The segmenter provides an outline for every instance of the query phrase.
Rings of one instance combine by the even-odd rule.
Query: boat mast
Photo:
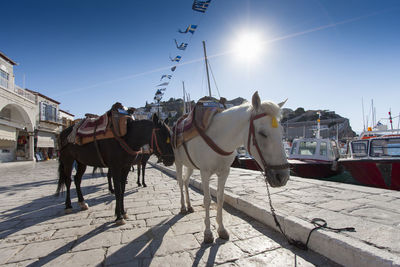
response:
[[[209,77],[208,62],[207,58],[206,51],[205,41],[202,41],[203,44],[204,56],[206,68],[207,78],[208,83],[209,95],[211,98],[211,92],[210,81]]]
[[[363,131],[365,132],[366,131],[365,124],[365,117],[364,110],[363,97],[362,99],[362,109],[363,123]]]
[[[185,93],[186,95],[185,90],[184,81],[182,81],[183,87],[183,114],[186,114],[186,108],[185,97]]]
[[[318,116],[317,122],[318,122],[317,126],[317,130],[316,137],[318,140],[320,137],[320,117],[321,113],[319,111],[317,112]]]

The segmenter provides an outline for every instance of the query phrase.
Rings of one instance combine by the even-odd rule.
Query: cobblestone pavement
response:
[[[400,266],[400,192],[369,187],[302,178],[292,176],[286,186],[277,188],[270,188],[272,202],[284,231],[292,238],[305,242],[310,232],[315,227],[309,222],[314,218],[322,218],[326,220],[329,226],[334,228],[355,227],[355,232],[346,231],[338,233],[325,230],[314,231],[310,239],[309,247],[332,260],[346,266]],[[235,168],[232,168],[225,187],[225,201],[235,208],[277,230],[273,219],[271,215],[265,182],[259,172]],[[201,188],[201,180],[199,171],[195,170],[190,181],[195,188]],[[211,193],[215,195],[217,184],[216,176],[212,175],[210,183]],[[154,165],[175,176],[175,168]]]
[[[260,223],[229,206],[224,207],[224,220],[231,237],[229,241],[218,239],[211,245],[202,244],[204,226],[203,219],[202,195],[192,187],[191,198],[195,212],[184,216],[179,214],[180,206],[180,194],[176,180],[149,166],[146,170],[146,178],[147,188],[137,188],[136,183],[136,173],[131,172],[129,176],[125,201],[129,217],[126,225],[118,227],[114,225],[114,197],[108,193],[106,178],[99,175],[92,178],[90,166],[82,181],[83,191],[86,201],[90,207],[88,211],[79,211],[74,186],[72,184],[72,198],[74,210],[72,214],[64,215],[65,196],[55,198],[58,162],[52,161],[4,167],[0,166],[1,177],[0,192],[0,265],[5,266],[208,266],[216,265],[233,266],[337,266],[335,263],[311,251],[305,252],[288,247],[282,236]],[[211,211],[212,230],[215,236],[215,204]]]

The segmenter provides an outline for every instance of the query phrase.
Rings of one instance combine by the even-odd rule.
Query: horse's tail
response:
[[[55,195],[58,196],[59,196],[60,192],[63,192],[64,190],[65,184],[65,180],[64,165],[60,159],[59,162],[59,169],[58,167],[59,178],[57,188]]]

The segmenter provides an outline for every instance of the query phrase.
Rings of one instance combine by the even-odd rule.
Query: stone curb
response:
[[[400,260],[394,255],[354,239],[329,231],[319,231],[317,230],[312,233],[308,246],[310,249],[330,259],[331,260],[344,266],[363,266],[367,267],[380,266],[400,266]],[[249,202],[230,192],[224,191],[224,198],[225,202],[253,218],[267,225],[277,231],[280,231],[275,224],[273,217],[270,210]],[[293,216],[283,217],[277,214],[278,219],[286,235],[295,240],[300,240],[305,243],[310,232],[315,227],[308,222]],[[149,164],[156,168],[165,172],[176,179],[176,172],[171,168],[158,164],[149,161]],[[190,184],[202,192],[201,182],[190,177]],[[210,192],[212,196],[216,197],[216,190],[215,186],[210,185]]]

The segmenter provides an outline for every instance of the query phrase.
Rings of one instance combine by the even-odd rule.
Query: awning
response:
[[[39,132],[37,138],[37,147],[46,148],[54,148],[55,146],[55,138],[54,134],[47,133],[43,132]]]
[[[10,126],[0,125],[0,139],[3,140],[16,141],[16,128],[8,127]]]

